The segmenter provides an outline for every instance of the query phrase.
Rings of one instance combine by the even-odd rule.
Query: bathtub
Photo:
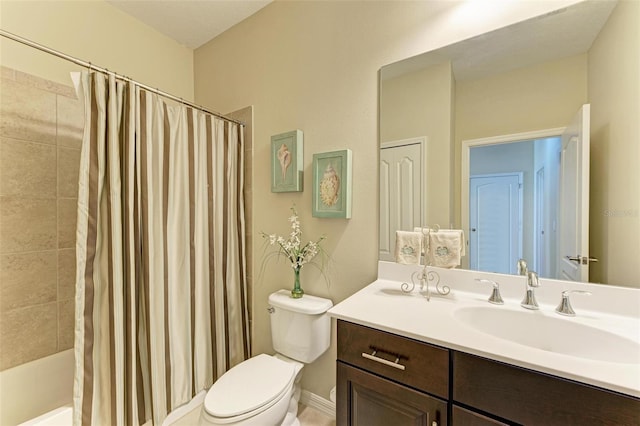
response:
[[[69,407],[69,415],[73,397],[74,361],[74,353],[73,348],[65,351],[17,366],[0,372],[0,425],[6,426],[17,425],[63,407]],[[58,423],[49,423],[50,424],[62,425],[71,423]]]
[[[73,407],[69,405],[55,409],[36,418],[23,423],[19,426],[72,426],[73,422]]]
[[[72,406],[74,370],[74,351],[71,349],[0,372],[0,426],[71,426],[73,421],[73,410]],[[167,426],[171,425],[190,412],[199,408],[202,404],[206,395],[206,391],[201,391],[189,402],[171,412],[164,421],[162,426]]]

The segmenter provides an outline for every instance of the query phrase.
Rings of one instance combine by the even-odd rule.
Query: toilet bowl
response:
[[[298,401],[301,393],[300,382],[303,366],[307,363],[312,362],[328,349],[330,340],[330,318],[324,314],[333,305],[330,300],[307,295],[300,299],[291,299],[289,290],[281,290],[269,295],[272,341],[276,355],[259,354],[238,364],[222,375],[212,386],[206,394],[200,417],[200,425],[251,426],[295,426],[300,424],[297,418]]]
[[[260,354],[237,365],[222,376],[211,388],[206,395],[201,415],[201,424],[234,426],[239,425],[250,426],[283,425],[288,413],[292,425],[297,413],[297,400],[299,396],[299,380],[303,364],[279,355],[270,356],[265,354]],[[295,412],[289,414],[292,402],[295,402]]]

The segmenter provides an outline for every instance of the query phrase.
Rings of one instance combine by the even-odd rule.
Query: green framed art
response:
[[[303,134],[301,130],[292,131],[272,136],[271,141],[271,192],[303,192]]]
[[[352,157],[352,152],[348,149],[344,150],[313,154],[313,176],[312,215],[315,217],[328,218],[342,218],[351,219]]]

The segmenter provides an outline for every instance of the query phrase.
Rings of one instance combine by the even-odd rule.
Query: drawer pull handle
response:
[[[372,360],[404,371],[406,367],[404,365],[400,364],[399,363],[400,358],[398,357],[397,356],[395,362],[390,361],[376,356],[377,350],[374,350],[372,354],[364,353],[364,352],[361,354],[364,358]]]

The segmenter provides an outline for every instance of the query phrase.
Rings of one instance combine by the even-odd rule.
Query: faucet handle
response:
[[[488,300],[490,303],[502,305],[504,302],[501,296],[499,289],[499,284],[496,282],[491,280],[485,279],[480,279],[476,278],[475,280],[482,283],[487,283],[492,284],[493,288],[492,293]]]
[[[578,290],[566,290],[561,293],[562,297],[561,302],[556,309],[556,312],[561,315],[570,316],[574,316],[576,315],[570,303],[569,296],[573,293],[586,295],[588,296],[592,294],[592,293],[588,291]]]

